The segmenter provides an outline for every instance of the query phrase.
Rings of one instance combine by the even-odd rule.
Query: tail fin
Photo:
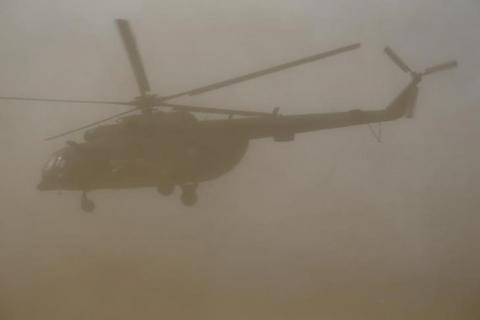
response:
[[[389,114],[394,118],[399,118],[405,115],[408,119],[413,117],[418,95],[418,87],[416,82],[412,81],[388,106],[386,109]]]

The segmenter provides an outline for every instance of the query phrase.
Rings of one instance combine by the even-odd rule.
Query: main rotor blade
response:
[[[102,101],[86,100],[82,100],[60,99],[54,99],[40,98],[18,97],[2,97],[4,96],[0,97],[1,100],[11,100],[32,101],[57,102],[68,103],[76,103],[95,104],[99,104],[120,105],[131,105],[131,103],[129,102],[111,101]]]
[[[138,87],[141,95],[145,95],[150,90],[150,86],[145,72],[141,57],[138,50],[134,35],[131,29],[128,21],[123,19],[116,19],[117,26],[122,38],[125,48],[127,51],[130,63],[133,69]]]
[[[428,75],[433,73],[458,67],[458,62],[456,61],[450,61],[445,63],[428,68],[424,71],[423,75]]]
[[[68,135],[69,134],[77,132],[97,125],[102,123],[113,119],[126,114],[134,112],[139,110],[138,106],[137,108],[132,109],[119,113],[116,114],[107,118],[102,119],[77,128],[49,137],[44,140],[48,141],[51,140]]]
[[[214,114],[234,115],[245,116],[271,116],[273,113],[258,112],[250,111],[234,110],[217,108],[182,105],[166,103],[162,103],[156,106],[159,107],[170,107],[176,110],[181,111],[196,112]]]
[[[304,58],[276,66],[272,67],[259,71],[251,73],[224,81],[219,82],[206,86],[187,91],[172,95],[163,97],[162,100],[164,101],[176,98],[181,96],[188,95],[195,95],[218,89],[238,83],[277,72],[304,64],[309,63],[338,54],[356,49],[360,47],[360,44],[355,44],[322,53]]]
[[[386,47],[384,51],[400,69],[405,72],[412,72],[412,71],[404,61],[389,47]]]

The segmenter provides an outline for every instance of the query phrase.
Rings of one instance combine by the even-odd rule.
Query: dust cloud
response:
[[[360,41],[362,49],[203,95],[177,100],[183,103],[267,112],[278,106],[283,114],[379,109],[384,107],[410,80],[381,51],[390,44],[410,65],[419,70],[449,59],[458,59],[461,68],[427,77],[421,85],[416,116],[383,125],[383,143],[377,143],[365,125],[298,135],[293,143],[275,143],[269,139],[253,141],[245,158],[231,173],[199,186],[199,204],[192,208],[182,207],[176,194],[166,198],[149,189],[92,192],[98,211],[88,215],[79,210],[79,192],[37,192],[41,167],[51,153],[64,145],[67,139],[80,141],[81,134],[46,143],[42,138],[121,111],[125,107],[1,101],[0,106],[1,175],[0,194],[0,320],[35,319],[395,319],[480,319],[480,199],[480,153],[478,148],[480,105],[480,2],[473,0],[424,0],[420,1],[380,0],[313,0],[217,1],[213,0],[111,1],[4,0],[0,2],[0,96],[18,96],[118,100],[128,100],[138,94],[132,72],[113,21],[120,16],[131,21],[154,93],[167,95]]]

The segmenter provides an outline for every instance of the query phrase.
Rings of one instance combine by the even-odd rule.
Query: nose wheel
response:
[[[87,213],[93,212],[95,208],[95,204],[92,200],[87,198],[87,196],[86,192],[83,192],[81,198],[81,209],[85,212],[89,212]]]
[[[197,190],[198,184],[188,184],[190,185],[185,185],[181,186],[182,190],[181,199],[182,204],[186,206],[190,207],[196,204],[198,200]]]

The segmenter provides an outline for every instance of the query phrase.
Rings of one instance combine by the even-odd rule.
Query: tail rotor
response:
[[[419,81],[423,76],[429,75],[441,71],[447,70],[458,67],[458,61],[453,60],[437,65],[427,68],[422,72],[417,72],[411,69],[390,47],[386,47],[384,51],[389,57],[401,70],[410,74],[414,78],[418,78]]]
[[[447,70],[458,67],[458,62],[454,60],[450,61],[427,68],[422,72],[417,72],[411,69],[398,54],[395,53],[390,47],[386,47],[384,51],[391,60],[403,71],[410,74],[413,80],[412,84],[408,87],[408,91],[405,94],[405,102],[407,105],[407,109],[406,118],[413,118],[417,99],[418,95],[418,89],[417,84],[421,81],[423,76],[430,75],[434,73]]]

